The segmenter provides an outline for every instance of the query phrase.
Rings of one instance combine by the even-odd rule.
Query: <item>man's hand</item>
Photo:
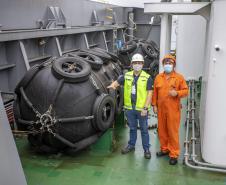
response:
[[[115,90],[119,85],[117,81],[112,82],[109,86],[106,87],[109,89],[111,88]]]
[[[142,109],[141,112],[141,116],[147,116],[148,110]]]
[[[175,90],[170,90],[169,93],[170,96],[175,97],[178,95],[177,91]]]
[[[111,85],[107,86],[108,89],[112,89],[111,88],[115,90],[116,88],[113,83]]]
[[[153,111],[156,115],[158,111],[157,106],[155,106],[153,107]]]

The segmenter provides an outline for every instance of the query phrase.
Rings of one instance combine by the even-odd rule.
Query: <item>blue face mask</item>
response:
[[[166,64],[163,66],[165,73],[171,73],[173,70],[173,65],[171,64]]]

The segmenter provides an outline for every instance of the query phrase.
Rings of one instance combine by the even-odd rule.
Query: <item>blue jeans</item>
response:
[[[139,122],[141,133],[142,143],[144,151],[148,150],[150,146],[149,143],[148,122],[147,124],[148,116],[141,116],[141,112],[136,110],[126,110],[126,115],[128,122],[130,130],[130,138],[128,143],[130,147],[135,147],[136,142],[137,138],[137,132],[138,120]]]

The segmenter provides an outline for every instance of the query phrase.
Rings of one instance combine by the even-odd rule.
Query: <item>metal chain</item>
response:
[[[99,88],[97,84],[92,75],[90,75],[90,79],[93,85],[96,89],[100,89]]]

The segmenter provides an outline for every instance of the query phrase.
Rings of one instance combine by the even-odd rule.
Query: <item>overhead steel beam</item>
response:
[[[105,25],[103,26],[90,26],[80,27],[76,27],[61,29],[45,29],[25,30],[7,31],[1,31],[0,34],[0,42],[8,41],[19,40],[35,38],[49,37],[52,36],[67,35],[81,33],[92,32],[99,31],[103,31],[117,29],[125,28],[127,26],[125,25]]]
[[[165,13],[174,14],[193,14],[200,10],[201,9],[209,5],[211,3],[209,2],[196,2],[188,3],[190,2],[174,3],[169,2],[163,3],[163,2],[161,3],[144,3],[144,12],[146,13],[150,12],[151,13],[161,14]]]
[[[159,14],[161,15],[161,26],[160,47],[160,61],[161,61],[164,55],[170,52],[171,35],[172,21],[172,15],[200,15],[204,17],[205,19],[209,20],[210,14],[211,3],[209,2],[182,2],[178,3],[166,2],[162,2],[160,3],[145,3],[144,6],[144,13]],[[163,71],[163,68],[161,64],[159,67],[159,72]]]

